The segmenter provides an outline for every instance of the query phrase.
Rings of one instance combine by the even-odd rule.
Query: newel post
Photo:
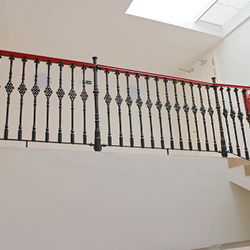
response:
[[[213,86],[215,97],[216,104],[216,108],[218,116],[219,125],[220,129],[221,143],[221,153],[223,157],[227,157],[227,154],[226,143],[225,139],[223,126],[221,112],[219,100],[218,94],[217,90],[218,86]],[[216,83],[216,77],[212,77],[213,84],[214,83]]]
[[[93,70],[94,74],[94,92],[93,90],[94,96],[95,116],[95,123],[94,148],[95,151],[100,151],[102,150],[101,141],[100,129],[99,112],[98,96],[99,94],[97,78],[97,57],[95,56],[91,59],[93,59],[94,66]]]

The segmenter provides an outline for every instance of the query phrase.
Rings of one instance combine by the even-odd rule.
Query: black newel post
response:
[[[218,86],[213,86],[214,90],[216,104],[216,108],[218,116],[219,125],[220,129],[221,141],[221,153],[223,157],[227,157],[226,141],[225,140],[224,131],[222,121],[221,111],[220,106],[218,95],[218,94],[217,90]],[[216,83],[216,79],[217,78],[213,77],[212,78],[213,83]]]
[[[100,151],[102,150],[101,141],[100,129],[99,112],[98,98],[99,92],[98,88],[97,75],[97,57],[93,57],[94,69],[93,67],[94,75],[94,92],[93,90],[94,96],[95,114],[95,129],[94,150],[96,151]]]

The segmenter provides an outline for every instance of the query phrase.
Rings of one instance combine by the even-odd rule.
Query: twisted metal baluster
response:
[[[246,140],[244,128],[244,124],[243,121],[244,115],[241,110],[240,105],[240,103],[238,94],[238,90],[236,87],[234,90],[236,97],[238,110],[238,114],[237,116],[240,122],[242,133],[244,143],[245,155],[246,159],[249,159],[249,154]]]
[[[108,125],[108,145],[111,146],[112,144],[111,128],[110,117],[110,104],[112,100],[112,98],[109,93],[109,87],[108,78],[109,70],[106,69],[105,71],[106,77],[106,96],[105,94],[104,99],[107,105],[107,109]]]
[[[195,103],[195,99],[194,95],[193,86],[194,86],[192,82],[190,85],[192,98],[192,107],[191,109],[194,115],[195,125],[196,129],[197,141],[197,147],[200,152],[201,150],[201,146],[199,134],[198,122],[197,117],[197,112],[198,110]]]
[[[65,92],[62,87],[62,69],[64,65],[62,64],[64,63],[59,63],[59,87],[56,93],[59,100],[59,120],[58,137],[58,142],[61,143],[62,141],[62,124],[61,126],[62,122],[62,100],[65,94]]]
[[[200,111],[202,115],[203,119],[204,130],[205,136],[205,141],[206,151],[210,151],[209,150],[208,135],[207,134],[206,119],[205,118],[206,110],[203,103],[202,91],[201,90],[202,86],[200,84],[198,85],[200,100],[200,105],[201,103]]]
[[[169,128],[170,134],[170,143],[171,149],[174,149],[174,143],[172,130],[171,119],[171,108],[172,106],[169,100],[168,90],[167,85],[168,80],[166,79],[164,79],[165,87],[166,100],[165,107],[168,113]]]
[[[12,83],[12,75],[13,61],[15,60],[14,56],[10,56],[10,66],[9,75],[9,79],[6,85],[5,84],[5,89],[7,93],[7,97],[6,112],[6,119],[4,133],[4,139],[7,140],[8,138],[9,127],[8,123],[9,119],[9,114],[10,100],[10,96],[12,92],[14,89],[14,85]]]
[[[116,71],[117,85],[117,95],[115,99],[116,102],[118,106],[118,110],[119,122],[119,144],[122,148],[123,144],[123,139],[122,126],[121,109],[121,105],[123,101],[123,99],[120,94],[119,77],[120,74],[119,71]]]
[[[233,124],[234,131],[236,143],[236,147],[237,155],[240,156],[241,156],[241,153],[238,139],[237,130],[235,116],[236,118],[236,113],[233,108],[232,100],[231,95],[231,90],[228,86],[227,90],[229,99],[230,107],[230,116],[232,120]]]
[[[19,118],[18,135],[18,140],[22,140],[22,122],[23,106],[23,99],[25,92],[26,94],[27,88],[24,82],[25,82],[25,68],[27,60],[28,59],[24,58],[22,60],[23,64],[22,71],[22,79],[21,83],[18,88],[18,90],[20,94],[20,107]]]
[[[159,121],[160,128],[161,140],[160,139],[161,144],[161,148],[163,149],[165,148],[164,143],[164,139],[162,125],[162,120],[161,109],[163,105],[162,104],[160,100],[159,91],[158,82],[159,80],[156,76],[155,80],[156,86],[156,90],[157,100],[155,104],[156,108],[158,109]]]
[[[49,114],[50,102],[50,98],[53,92],[50,86],[50,67],[52,63],[49,60],[47,63],[48,67],[47,84],[46,88],[44,90],[45,95],[47,99],[46,110],[46,123],[45,138],[45,142],[48,142],[49,140]]]
[[[228,111],[225,104],[224,91],[223,93],[224,88],[222,87],[220,88],[222,99],[223,107],[223,111],[222,113],[225,119],[227,130],[228,137],[229,143],[229,149],[230,153],[233,153],[233,149],[231,139],[229,127],[228,118]]]
[[[71,88],[68,94],[68,95],[71,100],[71,133],[70,135],[71,139],[71,143],[73,144],[75,140],[74,129],[74,101],[77,95],[74,89],[74,70],[75,66],[73,64],[70,66],[71,70]]]
[[[246,89],[243,89],[242,92],[244,99],[246,107],[246,119],[248,122],[250,126],[250,118],[249,107],[248,102],[246,96]]]
[[[214,147],[214,151],[217,152],[218,150],[216,139],[215,131],[214,126],[214,122],[213,117],[214,111],[212,107],[211,102],[209,90],[210,89],[209,85],[206,86],[208,101],[208,106],[209,104],[208,112],[210,116],[211,123],[213,135]]]
[[[136,103],[138,107],[139,113],[140,126],[141,136],[141,148],[144,148],[145,147],[144,140],[143,130],[142,115],[141,108],[143,104],[143,102],[140,96],[139,80],[140,77],[139,74],[136,74],[136,78],[137,86],[137,96]]]
[[[181,129],[180,116],[179,114],[181,107],[178,101],[178,97],[177,90],[176,86],[177,82],[176,80],[173,81],[174,89],[175,99],[175,103],[174,107],[177,114],[177,118],[179,133],[179,139],[180,149],[183,150],[183,142],[182,138]]]
[[[88,95],[86,91],[86,86],[85,75],[86,67],[84,66],[81,68],[83,72],[82,89],[82,91],[80,95],[81,98],[83,103],[83,144],[87,144],[87,138],[86,121],[86,102],[88,98]]]
[[[150,93],[148,79],[149,81],[149,77],[147,76],[145,77],[147,89],[147,98],[146,105],[148,109],[149,115],[150,128],[151,136],[151,148],[154,148],[155,146],[154,139],[153,130],[152,115],[151,109],[153,104],[150,98]]]
[[[133,101],[130,95],[129,78],[130,75],[131,74],[127,73],[124,75],[126,76],[127,86],[127,97],[125,101],[128,107],[129,122],[130,130],[130,146],[133,147],[134,147],[134,141],[132,127],[132,117],[131,108]]]
[[[188,117],[189,109],[190,109],[187,103],[185,89],[185,84],[182,80],[182,84],[181,82],[183,92],[184,104],[183,109],[186,115],[186,122],[187,124],[188,136],[189,150],[192,150],[191,132],[190,131],[189,116]]]
[[[35,71],[34,84],[32,88],[31,87],[31,91],[32,93],[34,98],[33,105],[34,108],[33,113],[33,119],[32,136],[32,141],[35,141],[36,139],[36,113],[37,101],[37,97],[40,92],[40,89],[38,85],[37,86],[38,74],[38,64],[40,63],[38,59],[37,59],[34,61],[35,65]]]

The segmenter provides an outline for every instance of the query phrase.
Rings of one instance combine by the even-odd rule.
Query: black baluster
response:
[[[200,111],[202,115],[203,119],[204,130],[205,136],[205,141],[206,151],[210,151],[209,150],[208,135],[207,134],[206,119],[205,118],[206,110],[203,103],[202,90],[201,91],[202,86],[200,84],[198,85],[200,100],[200,105],[201,103]]]
[[[218,95],[217,88],[218,88],[217,86],[213,86],[214,90],[216,104],[216,108],[218,117],[220,131],[221,139],[221,153],[223,157],[227,157],[227,152],[226,141],[225,141],[223,125],[222,121],[220,105]],[[215,83],[215,79],[217,78],[213,77],[212,79],[213,83]]]
[[[189,150],[192,150],[191,132],[190,131],[189,116],[188,117],[189,109],[190,109],[187,103],[185,89],[185,84],[182,80],[181,86],[182,85],[183,92],[184,104],[183,109],[186,115],[186,122],[187,124],[188,136]]]
[[[233,124],[234,131],[236,143],[236,147],[237,155],[240,156],[241,156],[241,154],[238,138],[237,131],[236,122],[235,117],[236,119],[236,113],[233,108],[232,100],[231,95],[231,90],[228,86],[227,90],[229,99],[230,107],[230,116],[232,120]]]
[[[112,97],[110,96],[109,89],[109,85],[108,78],[109,70],[106,69],[105,71],[106,77],[106,93],[104,97],[104,99],[107,105],[107,109],[108,125],[108,145],[111,146],[112,146],[112,141],[111,130],[110,113],[110,104],[112,100]]]
[[[18,89],[20,96],[20,107],[19,118],[18,135],[18,140],[22,140],[22,122],[23,106],[23,99],[25,92],[26,94],[27,88],[24,82],[25,82],[25,68],[27,60],[28,59],[24,58],[22,60],[23,64],[22,71],[22,80],[20,85],[19,85]]]
[[[231,139],[229,127],[228,118],[228,111],[225,104],[224,91],[223,93],[224,89],[223,87],[220,88],[222,100],[223,106],[223,111],[222,113],[225,119],[227,130],[228,137],[229,143],[229,152],[232,153],[233,153],[233,149]]]
[[[47,99],[46,108],[46,123],[45,138],[45,142],[48,142],[49,140],[49,114],[50,102],[50,98],[53,92],[50,86],[50,69],[51,63],[49,60],[47,63],[48,67],[47,84],[46,88],[44,90],[45,95]]]
[[[97,57],[93,57],[94,69],[93,67],[94,75],[94,89],[93,94],[94,92],[95,110],[95,137],[94,150],[97,151],[101,151],[102,148],[101,143],[100,125],[99,113],[99,109],[98,96],[99,92],[98,88],[97,73],[98,69],[97,68]]]
[[[123,139],[122,126],[121,109],[121,105],[123,101],[123,99],[120,94],[119,77],[120,74],[119,71],[116,71],[116,75],[117,83],[117,95],[115,99],[116,102],[118,106],[118,110],[119,122],[119,144],[122,148],[123,144]]]
[[[171,108],[172,106],[169,100],[168,90],[167,85],[168,80],[166,79],[164,79],[165,87],[166,100],[165,107],[168,113],[169,128],[170,136],[170,143],[171,149],[174,149],[174,143],[172,130],[171,119]]]
[[[129,78],[130,74],[128,73],[126,73],[127,89],[127,97],[125,101],[128,107],[129,122],[130,130],[130,146],[133,147],[134,147],[134,141],[132,127],[132,117],[131,108],[133,101],[130,95]]]
[[[209,104],[208,112],[210,116],[211,123],[213,135],[214,147],[214,151],[217,152],[218,150],[217,144],[215,131],[214,126],[214,122],[213,117],[214,111],[211,104],[210,94],[209,89],[211,88],[207,85],[206,87],[208,100],[208,106]]]
[[[178,129],[179,131],[179,139],[180,149],[183,150],[183,143],[181,130],[180,115],[179,116],[180,108],[181,108],[179,103],[178,100],[177,88],[176,87],[177,81],[174,80],[173,82],[174,88],[175,99],[175,103],[174,107],[177,114]]]
[[[12,83],[12,75],[13,61],[15,60],[13,56],[10,56],[10,66],[9,75],[9,79],[5,87],[7,93],[7,97],[6,114],[6,119],[4,133],[4,139],[7,140],[8,138],[9,124],[8,126],[9,116],[10,99],[10,96],[12,92],[14,89],[14,85]]]
[[[244,116],[243,112],[241,111],[239,98],[238,94],[238,90],[236,87],[234,90],[236,97],[237,104],[238,110],[238,114],[237,116],[240,122],[242,132],[243,140],[244,144],[245,154],[246,159],[249,159],[249,155],[246,139],[245,135],[244,126],[243,120]]]
[[[147,98],[146,105],[148,109],[149,115],[150,128],[151,136],[151,148],[154,148],[155,146],[154,139],[153,130],[152,115],[151,109],[153,104],[150,98],[150,93],[148,79],[149,81],[149,77],[147,76],[144,78],[146,79],[147,93]]]
[[[83,103],[83,144],[87,144],[87,138],[86,121],[86,102],[88,98],[88,95],[86,91],[86,84],[85,75],[86,67],[84,66],[81,68],[83,72],[82,89],[82,91],[80,95],[81,98]]]
[[[159,120],[160,129],[161,141],[160,139],[161,144],[161,148],[164,149],[165,145],[164,147],[164,138],[163,134],[162,121],[162,117],[161,112],[162,104],[160,100],[159,91],[158,82],[159,80],[156,76],[155,80],[156,86],[156,90],[157,100],[155,104],[155,105],[158,110]]]
[[[36,139],[36,115],[37,101],[37,97],[40,92],[40,89],[38,85],[37,86],[38,74],[38,64],[40,63],[38,59],[37,59],[34,61],[35,65],[35,71],[34,84],[32,88],[31,87],[31,91],[32,93],[34,98],[33,105],[33,119],[32,136],[32,141],[35,141]]]
[[[75,140],[74,129],[74,101],[77,95],[74,89],[74,70],[75,66],[73,64],[70,66],[71,70],[71,88],[68,94],[68,95],[71,100],[71,133],[70,135],[71,139],[71,143],[73,144]]]
[[[246,96],[246,89],[243,89],[242,91],[245,103],[246,107],[246,119],[248,122],[250,126],[250,118],[249,107],[248,102]]]
[[[65,92],[62,87],[62,69],[64,65],[62,64],[64,63],[59,63],[59,87],[56,93],[59,100],[59,120],[58,137],[58,142],[61,143],[62,141],[62,100],[65,94]]]
[[[192,107],[191,109],[194,115],[195,125],[196,129],[197,143],[197,147],[200,152],[201,150],[201,146],[199,134],[198,122],[197,117],[197,112],[198,110],[195,103],[195,98],[194,94],[193,87],[194,86],[192,82],[190,85],[192,98]]]
[[[138,107],[139,113],[140,126],[141,140],[141,148],[144,148],[145,147],[144,140],[143,127],[142,118],[142,114],[141,110],[143,103],[143,102],[140,96],[139,79],[140,78],[139,74],[136,74],[136,78],[137,86],[137,96],[136,103]]]

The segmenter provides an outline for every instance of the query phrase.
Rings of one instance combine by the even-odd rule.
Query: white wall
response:
[[[0,198],[0,235],[1,249],[8,250],[18,249],[33,250],[47,249],[62,250],[66,249],[111,250],[180,250],[200,248],[224,243],[249,240],[250,231],[250,192],[230,183],[227,178],[227,159],[217,158],[182,157],[109,153],[100,153],[81,151],[48,150],[36,149],[0,148]]]

